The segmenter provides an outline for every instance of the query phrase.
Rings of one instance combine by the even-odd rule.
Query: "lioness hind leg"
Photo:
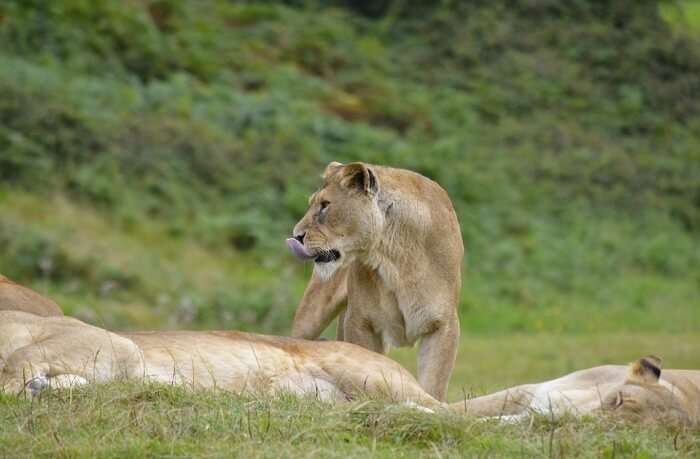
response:
[[[418,368],[417,373],[419,383],[427,392],[438,400],[445,401],[450,377],[454,367],[460,335],[458,318],[456,316],[453,320],[439,324],[432,332],[423,336],[420,343],[418,357]]]

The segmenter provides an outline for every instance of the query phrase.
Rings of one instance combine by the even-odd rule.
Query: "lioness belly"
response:
[[[162,382],[189,385],[193,387],[218,387],[223,389],[240,391],[245,389],[249,386],[256,386],[262,383],[261,378],[273,376],[267,367],[273,362],[278,362],[277,371],[282,372],[286,370],[285,360],[260,349],[256,350],[251,347],[233,346],[219,350],[199,346],[195,343],[184,343],[183,345],[171,344],[167,346],[143,346],[146,365],[145,378]]]

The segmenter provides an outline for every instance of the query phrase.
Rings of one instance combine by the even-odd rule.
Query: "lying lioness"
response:
[[[68,317],[42,317],[18,311],[0,311],[0,387],[9,392],[34,394],[48,387],[63,387],[91,382],[105,382],[123,378],[182,384],[195,388],[217,388],[238,392],[250,391],[267,394],[286,392],[334,401],[348,400],[363,394],[436,410],[447,409],[481,417],[499,417],[516,420],[532,412],[581,415],[608,412],[697,423],[700,405],[700,371],[668,370],[661,373],[658,360],[648,357],[635,362],[631,367],[609,365],[579,371],[557,379],[538,384],[529,384],[448,405],[438,401],[424,391],[409,372],[389,358],[349,343],[328,341],[318,342],[237,332],[165,332],[113,333]]]
[[[535,413],[557,416],[568,414],[576,416],[593,415],[609,412],[628,418],[645,418],[671,420],[694,424],[700,422],[700,370],[665,370],[662,375],[659,358],[647,356],[627,366],[608,365],[577,371],[556,379],[536,384],[526,384],[469,400],[462,408],[476,416],[496,416],[506,420],[517,420]]]
[[[9,392],[40,391],[46,387],[64,387],[76,384],[138,378],[159,382],[182,384],[195,388],[217,388],[238,392],[250,391],[264,393],[289,392],[300,395],[309,394],[325,400],[345,400],[363,392],[376,396],[385,396],[395,400],[410,400],[425,406],[438,407],[439,403],[423,391],[410,373],[391,359],[349,343],[328,341],[319,342],[230,331],[193,332],[189,331],[114,333],[68,317],[41,317],[19,311],[0,311],[0,387]]]

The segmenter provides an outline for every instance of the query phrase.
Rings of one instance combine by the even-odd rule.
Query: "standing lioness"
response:
[[[418,381],[425,390],[439,400],[444,400],[456,356],[459,336],[458,304],[461,286],[461,267],[464,251],[458,220],[448,195],[437,183],[417,173],[405,170],[359,163],[344,165],[333,161],[324,171],[322,187],[310,197],[308,212],[295,227],[287,245],[298,257],[315,261],[313,275],[294,318],[293,337],[316,339],[331,320],[339,314],[338,338],[380,353],[385,353],[389,346],[410,346],[420,339],[418,362]]]

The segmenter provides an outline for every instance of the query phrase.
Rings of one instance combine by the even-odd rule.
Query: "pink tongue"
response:
[[[294,238],[289,238],[285,241],[287,245],[294,255],[301,259],[310,259],[315,257],[296,239]]]

